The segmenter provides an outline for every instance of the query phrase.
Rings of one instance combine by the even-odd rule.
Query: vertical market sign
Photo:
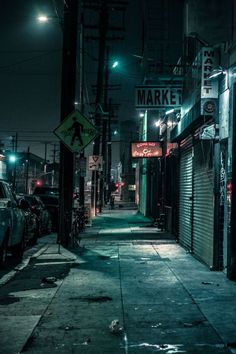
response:
[[[201,98],[207,98],[205,99],[214,98],[218,98],[218,80],[212,80],[208,78],[211,74],[213,69],[217,68],[219,58],[218,57],[218,53],[215,48],[207,47],[203,47],[202,50],[202,55],[201,86]]]

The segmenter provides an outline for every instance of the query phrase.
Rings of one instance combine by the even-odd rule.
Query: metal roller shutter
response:
[[[193,246],[194,254],[210,266],[213,264],[213,246],[214,224],[214,180],[212,164],[212,151],[211,142],[207,141],[200,141],[194,148],[193,186],[193,198],[194,202],[193,209]]]
[[[192,148],[191,144],[186,145],[188,146],[181,147],[180,166],[180,183],[179,206],[179,235],[180,243],[185,247],[192,249],[192,167],[193,163],[192,154]]]

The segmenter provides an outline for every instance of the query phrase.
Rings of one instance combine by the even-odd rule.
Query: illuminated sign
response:
[[[131,156],[134,158],[144,158],[157,157],[161,157],[162,155],[162,147],[160,142],[145,142],[139,141],[141,142],[132,142],[131,145]]]
[[[173,107],[177,108],[181,106],[182,100],[182,91],[181,87],[175,87],[153,86],[136,86],[135,95],[135,105],[137,109],[154,109],[168,107]]]
[[[214,48],[207,47],[203,47],[205,48],[202,48],[202,68],[201,72],[202,77],[201,78],[201,98],[218,98],[218,80],[214,80],[208,78],[211,74],[213,69],[217,67],[218,61],[218,54]]]

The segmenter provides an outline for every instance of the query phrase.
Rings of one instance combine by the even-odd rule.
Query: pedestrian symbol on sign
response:
[[[73,122],[72,126],[68,129],[68,132],[73,131],[73,134],[71,140],[71,145],[73,146],[75,139],[78,139],[81,146],[85,145],[83,143],[83,141],[81,135],[81,134],[83,131],[83,125],[77,121],[76,117],[73,117]]]
[[[84,116],[78,111],[74,111],[66,117],[60,125],[55,129],[54,134],[66,145],[68,149],[75,153],[79,153],[81,151],[92,141],[100,134],[94,125]]]

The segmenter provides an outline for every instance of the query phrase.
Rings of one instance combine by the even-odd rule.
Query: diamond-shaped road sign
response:
[[[83,150],[86,146],[100,134],[94,125],[84,116],[78,111],[74,111],[68,115],[54,131],[54,134],[74,153],[78,153]]]

